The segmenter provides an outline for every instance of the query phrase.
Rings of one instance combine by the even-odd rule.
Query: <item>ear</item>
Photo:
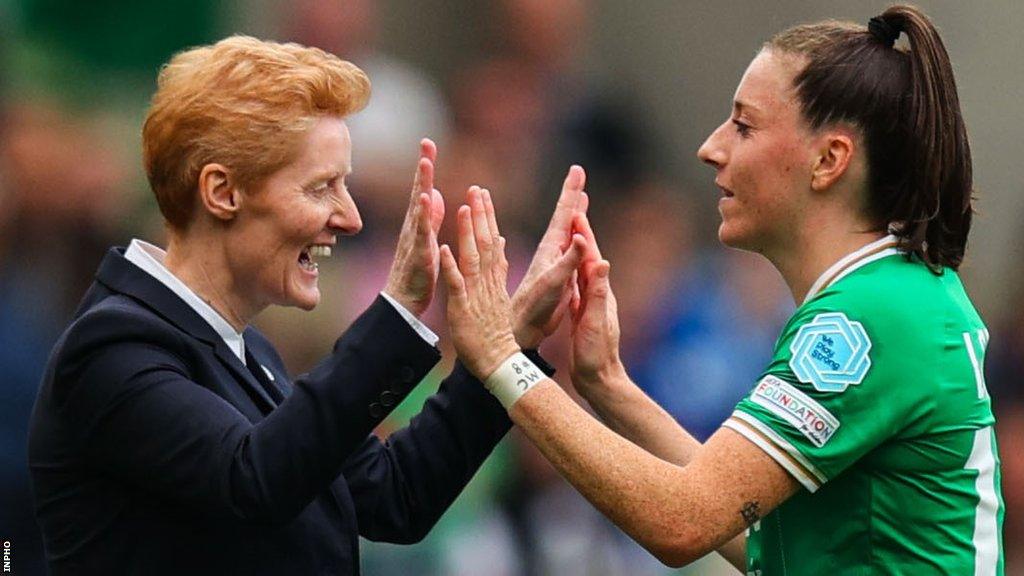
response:
[[[823,135],[818,157],[812,173],[811,188],[815,191],[824,191],[834,185],[847,171],[851,165],[855,148],[855,141],[852,133],[849,133],[845,130],[839,129],[826,131]]]
[[[203,166],[198,179],[199,196],[206,211],[219,220],[226,221],[234,219],[241,207],[242,195],[232,176],[231,170],[221,164],[211,163]]]

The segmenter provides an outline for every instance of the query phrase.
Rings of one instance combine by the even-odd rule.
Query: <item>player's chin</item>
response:
[[[718,230],[718,239],[724,245],[732,248],[741,249],[745,249],[744,235],[742,229],[733,222],[723,218]]]
[[[756,253],[763,253],[764,240],[758,234],[758,230],[748,227],[739,226],[737,222],[723,221],[718,230],[718,237],[721,243],[730,248]]]

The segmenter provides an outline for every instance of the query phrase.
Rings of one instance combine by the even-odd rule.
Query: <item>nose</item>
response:
[[[328,222],[328,227],[337,233],[343,235],[354,235],[359,233],[363,226],[360,214],[354,200],[347,191],[334,197],[331,213]]]
[[[726,121],[710,134],[698,150],[697,155],[701,161],[719,170],[725,163],[727,159],[727,154],[721,142],[721,138],[723,131],[730,122]]]

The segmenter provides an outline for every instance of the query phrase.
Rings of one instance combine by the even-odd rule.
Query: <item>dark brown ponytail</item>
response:
[[[869,28],[851,23],[829,22],[793,27],[769,40],[766,48],[806,56],[807,64],[793,81],[806,119],[815,130],[832,122],[847,122],[859,128],[865,139],[870,177],[868,207],[879,228],[891,227],[906,252],[918,256],[937,272],[945,265],[956,270],[962,262],[972,214],[972,168],[971,155],[950,60],[941,38],[929,19],[917,8],[897,4],[873,20]],[[909,49],[892,45],[901,31],[908,39]]]

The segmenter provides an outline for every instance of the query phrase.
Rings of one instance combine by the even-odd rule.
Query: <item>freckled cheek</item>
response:
[[[806,152],[803,146],[796,142],[784,141],[778,143],[774,154],[778,164],[780,173],[788,178],[799,178],[804,170],[806,162]]]

